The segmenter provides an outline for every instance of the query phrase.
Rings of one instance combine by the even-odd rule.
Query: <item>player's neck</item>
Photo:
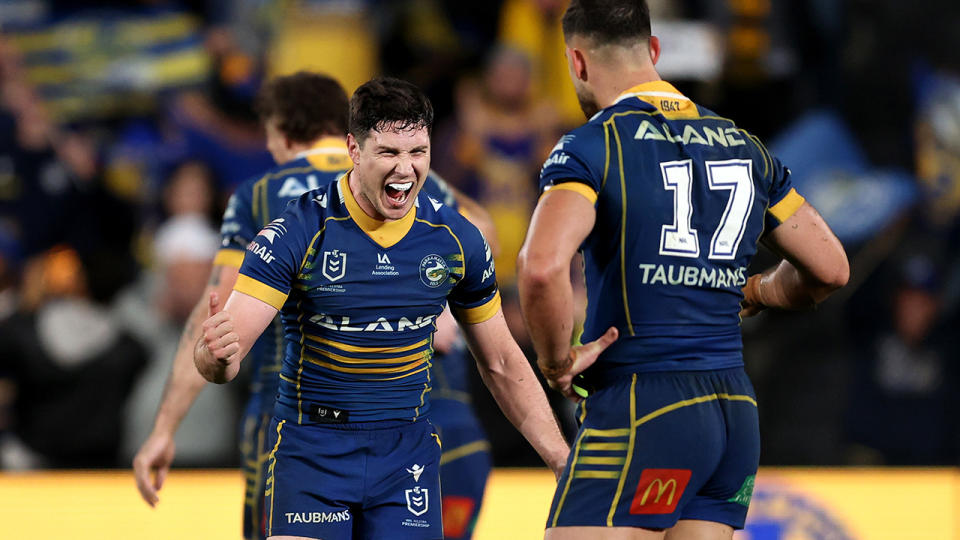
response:
[[[612,70],[604,77],[600,79],[595,87],[595,96],[601,109],[611,106],[625,93],[631,89],[642,84],[662,80],[652,65],[625,72],[619,72]]]

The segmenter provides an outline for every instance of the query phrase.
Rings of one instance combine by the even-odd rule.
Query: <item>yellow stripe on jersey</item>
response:
[[[246,294],[264,302],[280,310],[287,299],[288,295],[270,286],[243,274],[239,274],[233,290]]]
[[[388,367],[344,367],[314,358],[308,357],[303,358],[306,361],[331,370],[343,373],[401,373],[419,367],[428,362],[430,355],[421,355],[420,360],[400,366]]]
[[[306,335],[307,338],[318,343],[334,347],[343,351],[365,353],[398,353],[413,350],[424,346],[429,343],[429,338],[423,340],[408,346],[398,347],[370,347],[356,346],[343,343],[313,335]]]
[[[492,318],[501,308],[501,298],[498,290],[492,299],[483,305],[471,308],[462,308],[452,307],[459,321],[469,324],[476,324],[484,322]]]
[[[245,251],[236,249],[220,249],[217,253],[213,262],[213,266],[225,266],[233,268],[241,268]]]
[[[805,201],[804,197],[799,194],[793,187],[789,192],[778,202],[767,210],[781,223],[785,222],[788,219],[802,206]]]
[[[548,191],[564,190],[571,191],[579,194],[586,198],[592,204],[596,203],[598,196],[597,192],[590,186],[580,182],[573,181],[547,186],[545,189],[544,196]]]
[[[429,356],[429,349],[424,350],[413,354],[400,357],[379,359],[347,357],[340,355],[306,344],[306,348],[338,362],[350,364],[397,364],[410,362],[422,358],[426,355]]]
[[[388,221],[381,221],[369,216],[361,209],[352,192],[348,182],[349,172],[341,177],[339,187],[344,199],[348,212],[355,223],[372,239],[381,247],[388,248],[398,243],[408,233],[416,219],[416,211],[415,206],[398,220]]]

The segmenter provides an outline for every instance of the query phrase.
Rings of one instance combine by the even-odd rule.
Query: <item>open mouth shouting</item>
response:
[[[386,201],[389,207],[397,209],[403,208],[415,184],[414,180],[405,182],[393,182],[387,183],[384,189],[386,197]]]

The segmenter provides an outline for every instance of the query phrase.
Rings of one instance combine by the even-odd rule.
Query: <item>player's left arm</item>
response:
[[[572,378],[590,366],[604,349],[614,342],[618,336],[617,328],[611,328],[596,341],[577,347],[572,346],[574,322],[573,290],[570,278],[570,265],[573,257],[594,226],[596,213],[593,202],[583,195],[582,190],[551,189],[542,196],[534,212],[524,245],[518,257],[518,284],[522,312],[537,355],[538,365],[551,386],[573,400],[579,400],[571,386]]]
[[[529,363],[510,333],[500,308],[489,319],[476,323],[465,322],[460,316],[461,326],[469,347],[476,360],[480,375],[504,414],[521,433],[558,477],[564,468],[569,451],[569,447],[564,439],[545,394]]]

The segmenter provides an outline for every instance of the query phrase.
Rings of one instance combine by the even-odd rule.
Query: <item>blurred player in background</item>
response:
[[[267,134],[267,146],[279,166],[238,186],[223,217],[222,246],[215,261],[209,285],[187,323],[152,433],[134,459],[135,478],[143,498],[153,506],[159,501],[157,494],[174,459],[176,430],[205,384],[192,362],[192,347],[200,337],[199,328],[211,291],[225,299],[234,285],[245,249],[258,231],[281,213],[288,202],[345,172],[351,165],[345,144],[348,98],[338,83],[326,76],[304,72],[276,79],[263,88],[257,106]],[[478,514],[489,469],[489,447],[465,392],[464,372],[470,360],[452,318],[444,317],[437,325],[446,338],[435,346],[434,369],[445,374],[440,378],[438,399],[446,400],[435,416],[452,453],[445,456],[441,469],[446,493],[451,497],[450,538],[469,535]],[[272,414],[283,350],[283,331],[278,317],[252,348],[250,396],[243,417],[240,436],[245,486],[243,528],[244,538],[264,538],[262,519],[268,434],[264,432]],[[489,217],[477,204],[448,186],[441,178],[431,173],[423,185],[426,193],[467,216],[490,237],[494,235]]]
[[[427,419],[430,409],[432,334],[448,298],[476,358],[481,374],[503,411],[557,474],[569,451],[538,382],[504,323],[490,250],[479,231],[455,211],[419,192],[428,173],[433,112],[428,98],[415,85],[394,79],[375,79],[358,88],[351,100],[348,146],[354,166],[350,173],[296,200],[250,244],[233,292],[220,312],[217,295],[210,295],[210,315],[195,353],[196,366],[206,379],[221,383],[233,379],[255,340],[280,311],[287,338],[271,432],[275,432],[267,483],[267,535],[278,538],[436,538],[442,535],[439,502],[440,439]]]
[[[553,387],[580,403],[581,428],[548,516],[547,539],[611,538],[726,539],[744,525],[759,458],[759,430],[755,395],[743,368],[740,317],[770,306],[791,309],[812,307],[847,282],[849,269],[843,248],[816,211],[792,188],[789,171],[752,135],[690,101],[656,73],[660,42],[650,34],[649,10],[644,0],[573,0],[563,18],[571,76],[588,123],[561,138],[541,171],[541,196],[520,259],[521,302],[541,369]],[[596,358],[571,349],[573,319],[569,267],[576,250],[583,251],[589,303],[583,338],[610,347]],[[747,267],[761,240],[786,258],[778,267],[747,279]]]

